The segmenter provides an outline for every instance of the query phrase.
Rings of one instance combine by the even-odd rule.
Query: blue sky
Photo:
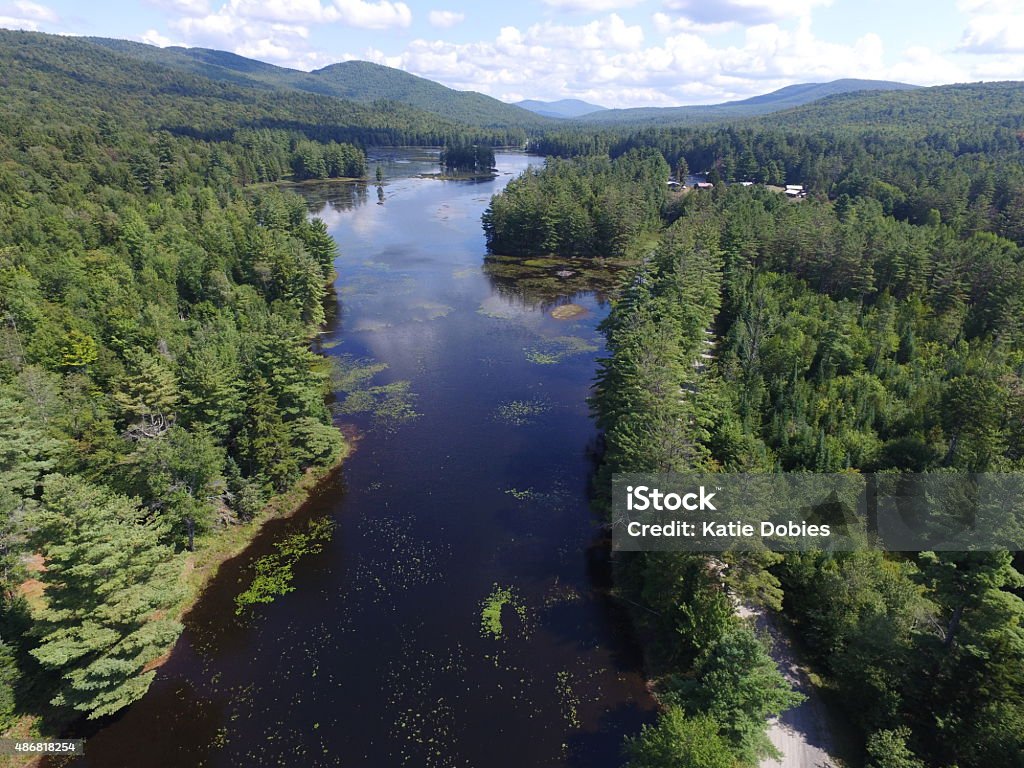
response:
[[[611,107],[713,103],[766,92],[788,84],[851,77],[900,80],[924,85],[983,80],[1024,80],[1024,0],[575,0],[520,0],[500,3],[457,0],[95,0],[0,0],[0,27],[125,38],[157,44],[211,47],[285,66],[311,70],[344,59],[361,58],[401,68],[456,88],[478,90],[504,100],[578,98]]]

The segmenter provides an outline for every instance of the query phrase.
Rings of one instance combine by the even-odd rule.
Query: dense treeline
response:
[[[593,133],[581,129],[550,132],[530,143],[540,153],[564,157],[606,154],[615,157],[641,147],[659,150],[674,170],[683,161],[693,172],[707,172],[713,180],[806,184],[815,194],[831,198],[867,196],[877,200],[888,215],[921,225],[938,219],[962,232],[989,231],[1024,245],[1024,89],[1017,83],[992,83],[891,92],[847,94],[752,121],[717,127],[622,129]]]
[[[115,712],[143,694],[155,672],[148,666],[177,637],[184,554],[215,528],[252,517],[271,495],[289,488],[307,467],[333,463],[343,446],[324,404],[327,372],[308,346],[309,335],[323,322],[325,287],[332,277],[335,246],[321,220],[308,220],[302,198],[272,190],[245,197],[237,188],[257,162],[278,163],[263,175],[271,179],[308,151],[332,158],[329,173],[360,171],[363,153],[345,145],[314,145],[287,133],[243,133],[237,141],[208,142],[134,128],[103,112],[96,122],[44,119],[57,109],[50,103],[32,120],[0,120],[0,549],[4,599],[0,627],[0,725],[24,713],[99,716]]]
[[[509,184],[501,195],[495,196],[484,216],[483,224],[488,246],[492,252],[513,255],[553,253],[578,256],[622,256],[643,233],[656,230],[660,225],[660,212],[666,200],[666,185],[669,169],[659,152],[647,150],[627,153],[613,161],[598,156],[577,162],[550,160],[544,168],[532,168]]]
[[[835,204],[790,201],[763,190],[734,188],[725,193],[688,195],[672,209],[661,250],[616,307],[607,326],[611,358],[602,371],[595,401],[608,444],[605,471],[702,468],[753,471],[842,470],[991,471],[1024,468],[1024,390],[1020,325],[1024,270],[1019,247],[987,233],[958,232],[942,225],[919,227],[896,221],[873,199]],[[998,766],[1019,766],[1024,705],[1020,684],[1024,661],[1024,603],[1014,591],[1024,584],[1008,553],[948,553],[885,557],[875,551],[843,554],[816,553],[729,563],[724,580],[733,590],[777,603],[780,595],[816,658],[869,739],[875,765]],[[694,556],[648,554],[621,563],[620,586],[659,618],[656,636],[674,653],[703,638],[725,611],[718,596],[721,582]],[[707,328],[721,332],[720,356],[711,372],[698,373],[692,365]],[[892,763],[897,752],[911,762]]]
[[[1020,246],[967,216],[931,215],[918,225],[897,215],[884,182],[867,175],[862,186],[836,197],[794,201],[761,187],[732,187],[672,196],[662,208],[660,243],[638,267],[605,324],[610,355],[600,369],[593,405],[607,444],[598,485],[620,471],[1014,471],[1024,469],[1024,258]],[[1024,601],[1019,597],[1024,581],[1006,552],[905,554],[855,553],[725,556],[720,562],[691,554],[639,553],[617,559],[617,584],[651,641],[649,665],[666,710],[657,724],[626,744],[631,767],[752,764],[768,752],[762,738],[765,718],[793,702],[767,671],[753,683],[741,675],[758,664],[732,648],[710,692],[701,685],[704,669],[738,631],[731,595],[787,611],[827,680],[862,731],[872,768],[903,766],[1019,767],[1024,748]],[[524,183],[523,188],[568,189],[565,179],[600,177],[607,159],[555,161]],[[511,185],[508,199],[497,198],[492,211],[524,204],[523,231],[559,214],[554,194],[527,196]],[[548,252],[543,240],[519,236],[523,254]],[[717,341],[714,361],[703,358],[709,336]]]
[[[487,173],[495,168],[495,157],[493,147],[486,146],[463,141],[450,141],[441,151],[439,161],[441,166],[447,171],[478,173]]]

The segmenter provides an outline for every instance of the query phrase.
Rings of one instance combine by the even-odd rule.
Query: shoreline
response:
[[[181,621],[198,603],[224,563],[242,554],[271,521],[291,518],[296,514],[325,481],[342,469],[345,461],[354,451],[358,439],[339,428],[345,439],[339,455],[331,464],[308,469],[290,489],[270,499],[257,515],[250,520],[222,528],[200,540],[203,545],[187,555],[182,564],[181,577],[185,591],[184,598],[173,608],[175,618]],[[34,728],[40,721],[37,715],[24,715],[3,737],[30,741],[62,738],[59,732],[34,733]],[[26,754],[22,759],[17,756],[0,756],[0,768],[42,768],[44,754]],[[180,635],[171,647],[145,665],[144,671],[159,669],[170,657],[180,641]],[[74,721],[59,722],[60,730]]]

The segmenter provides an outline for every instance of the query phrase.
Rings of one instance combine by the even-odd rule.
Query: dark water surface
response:
[[[607,309],[592,291],[573,297],[588,313],[570,321],[551,318],[561,280],[577,289],[572,276],[548,274],[551,265],[535,261],[530,290],[520,290],[513,269],[485,272],[480,216],[492,195],[531,161],[522,154],[498,154],[499,177],[485,181],[445,181],[416,177],[436,170],[436,156],[420,150],[381,155],[387,178],[381,206],[374,185],[338,184],[302,188],[339,243],[338,312],[317,344],[325,355],[387,364],[369,385],[408,381],[418,419],[396,420],[369,413],[338,416],[361,433],[356,452],[295,517],[270,523],[246,553],[226,564],[188,618],[183,636],[146,697],[87,741],[85,763],[91,766],[288,766],[525,768],[555,766],[617,767],[622,736],[651,718],[650,705],[621,619],[595,586],[602,576],[587,553],[596,531],[586,499],[594,428],[585,402],[602,340],[594,329]],[[321,553],[304,557],[295,568],[294,591],[236,618],[234,597],[250,583],[252,563],[284,536],[325,515],[336,520],[334,536]],[[486,628],[482,611],[489,598],[505,596],[499,635]]]

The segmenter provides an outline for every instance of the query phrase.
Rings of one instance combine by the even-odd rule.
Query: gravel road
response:
[[[737,613],[753,621],[758,631],[769,634],[772,641],[772,655],[782,672],[795,689],[806,697],[805,701],[770,722],[768,736],[783,755],[780,760],[766,759],[760,763],[760,768],[842,768],[847,764],[838,757],[839,750],[835,736],[837,723],[831,718],[821,695],[812,685],[805,670],[799,665],[796,653],[786,632],[770,613],[741,605]]]

